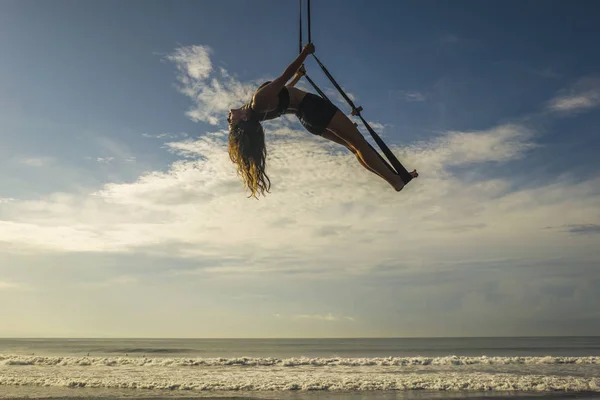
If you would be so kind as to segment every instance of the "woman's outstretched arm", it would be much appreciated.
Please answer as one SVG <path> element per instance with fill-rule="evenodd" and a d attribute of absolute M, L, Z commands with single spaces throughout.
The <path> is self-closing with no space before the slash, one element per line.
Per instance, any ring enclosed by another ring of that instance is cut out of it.
<path fill-rule="evenodd" d="M 253 98 L 252 108 L 256 111 L 265 112 L 273 110 L 277 105 L 278 99 L 277 94 L 301 67 L 308 55 L 312 54 L 314 51 L 314 45 L 309 42 L 298 56 L 285 70 L 280 76 L 256 92 Z"/>
<path fill-rule="evenodd" d="M 306 76 L 306 71 L 304 65 L 302 65 L 296 73 L 292 79 L 292 81 L 286 84 L 286 86 L 293 87 L 305 74 Z"/>

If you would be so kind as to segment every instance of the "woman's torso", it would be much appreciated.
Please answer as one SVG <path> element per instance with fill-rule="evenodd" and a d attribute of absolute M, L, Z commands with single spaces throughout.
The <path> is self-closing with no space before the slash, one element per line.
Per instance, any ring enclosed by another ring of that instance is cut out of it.
<path fill-rule="evenodd" d="M 288 110 L 291 112 L 295 112 L 297 111 L 302 100 L 307 93 L 307 92 L 301 90 L 294 87 L 285 87 L 288 91 L 290 97 L 290 101 L 288 106 Z"/>
<path fill-rule="evenodd" d="M 284 114 L 294 114 L 298 109 L 299 105 L 306 94 L 306 92 L 291 86 L 285 86 L 278 92 L 278 103 L 274 110 L 258 114 L 262 114 L 261 120 L 267 120 L 277 118 Z M 270 82 L 265 82 L 261 87 L 264 86 Z"/>

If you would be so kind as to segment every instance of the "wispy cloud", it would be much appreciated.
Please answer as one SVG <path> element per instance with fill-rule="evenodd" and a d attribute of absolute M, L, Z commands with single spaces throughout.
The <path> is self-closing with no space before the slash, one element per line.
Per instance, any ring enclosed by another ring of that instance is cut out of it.
<path fill-rule="evenodd" d="M 585 111 L 600 106 L 600 79 L 594 78 L 586 78 L 580 80 L 569 89 L 561 91 L 556 97 L 550 100 L 548 106 L 551 111 L 562 113 L 571 113 Z"/>
<path fill-rule="evenodd" d="M 183 139 L 184 139 L 190 136 L 187 133 L 183 132 L 181 133 L 164 133 L 152 135 L 153 134 L 144 133 L 143 132 L 142 137 L 159 139 L 170 139 L 168 140 Z"/>
<path fill-rule="evenodd" d="M 295 315 L 294 318 L 299 319 L 308 319 L 334 322 L 335 321 L 355 321 L 355 317 L 343 316 L 337 316 L 330 313 L 325 314 L 305 314 Z"/>
<path fill-rule="evenodd" d="M 144 252 L 191 259 L 220 259 L 219 263 L 204 268 L 216 274 L 235 275 L 303 271 L 316 274 L 328 274 L 337 271 L 362 271 L 400 259 L 405 268 L 436 268 L 454 260 L 495 259 L 509 251 L 516 257 L 530 260 L 561 250 L 562 233 L 543 234 L 549 217 L 558 225 L 577 225 L 600 221 L 596 206 L 600 195 L 600 178 L 579 182 L 561 176 L 546 185 L 513 189 L 511 176 L 487 178 L 454 168 L 517 160 L 536 148 L 535 131 L 521 124 L 503 124 L 479 131 L 447 132 L 432 140 L 401 148 L 389 142 L 390 149 L 410 168 L 417 168 L 422 175 L 398 194 L 381 179 L 361 167 L 354 156 L 337 145 L 309 134 L 283 119 L 267 127 L 269 136 L 267 172 L 273 182 L 272 193 L 259 201 L 247 199 L 227 152 L 227 131 L 223 128 L 198 138 L 167 142 L 165 147 L 182 158 L 163 171 L 152 171 L 129 183 L 110 183 L 87 195 L 58 193 L 38 200 L 14 201 L 2 204 L 3 219 L 0 223 L 0 242 L 10 242 L 16 250 L 34 252 Z M 201 49 L 181 50 L 176 61 L 187 78 L 179 78 L 183 92 L 197 88 L 198 80 L 211 74 Z M 247 86 L 228 76 L 231 86 L 222 86 L 217 78 L 210 85 L 221 87 L 223 98 L 233 98 L 237 88 Z M 206 115 L 219 112 L 221 106 L 210 105 Z M 573 256 L 580 256 L 580 249 L 573 246 Z"/>
<path fill-rule="evenodd" d="M 490 259 L 509 249 L 521 257 L 534 259 L 540 255 L 536 249 L 560 249 L 561 237 L 540 235 L 550 215 L 556 223 L 580 225 L 582 218 L 598 218 L 594 202 L 598 200 L 600 179 L 579 183 L 559 178 L 551 185 L 511 192 L 509 180 L 499 178 L 473 180 L 470 176 L 452 172 L 449 167 L 514 160 L 532 148 L 530 131 L 518 126 L 501 126 L 482 132 L 451 132 L 438 139 L 403 149 L 392 146 L 393 151 L 408 165 L 418 167 L 423 175 L 402 192 L 396 193 L 377 177 L 362 168 L 348 152 L 331 153 L 337 146 L 288 127 L 286 135 L 274 136 L 269 143 L 268 172 L 274 184 L 271 195 L 257 202 L 247 199 L 226 152 L 226 136 L 221 132 L 206 135 L 200 139 L 168 144 L 187 158 L 176 162 L 166 171 L 149 173 L 130 183 L 108 184 L 98 191 L 87 196 L 59 194 L 33 201 L 15 201 L 3 204 L 3 220 L 0 224 L 0 241 L 11 242 L 13 248 L 36 253 L 47 251 L 70 252 L 151 252 L 170 256 L 202 259 L 214 257 L 221 261 L 210 268 L 214 274 L 236 275 L 301 270 L 307 273 L 333 273 L 337 270 L 361 270 L 396 259 L 407 261 L 426 258 L 430 268 L 454 258 L 465 261 L 485 254 Z M 523 242 L 528 243 L 529 251 L 521 252 Z M 494 244 L 503 242 L 503 250 Z M 456 229 L 462 226 L 478 229 Z"/>
<path fill-rule="evenodd" d="M 424 102 L 428 99 L 427 98 L 423 93 L 416 91 L 400 91 L 401 96 L 407 101 L 412 102 Z"/>
<path fill-rule="evenodd" d="M 388 90 L 388 96 L 392 99 L 400 99 L 406 102 L 419 103 L 426 102 L 428 99 L 427 95 L 422 91 L 410 90 Z"/>
<path fill-rule="evenodd" d="M 192 100 L 191 119 L 217 125 L 197 139 L 165 133 L 163 147 L 179 159 L 163 170 L 152 170 L 125 182 L 119 179 L 85 193 L 55 193 L 31 200 L 0 198 L 0 265 L 7 265 L 8 256 L 44 260 L 54 259 L 71 272 L 95 270 L 88 261 L 98 258 L 96 265 L 104 266 L 104 257 L 113 257 L 118 268 L 114 274 L 104 273 L 85 288 L 104 295 L 104 288 L 121 284 L 122 293 L 148 294 L 141 282 L 156 273 L 178 300 L 186 297 L 178 290 L 193 281 L 193 295 L 200 299 L 202 284 L 211 302 L 218 296 L 240 313 L 259 303 L 261 316 L 279 326 L 303 326 L 308 335 L 329 334 L 345 324 L 331 321 L 356 321 L 356 331 L 374 310 L 391 319 L 379 323 L 391 332 L 410 333 L 404 320 L 391 321 L 399 315 L 407 315 L 427 332 L 455 324 L 454 332 L 465 333 L 464 320 L 456 321 L 456 311 L 472 316 L 472 327 L 497 323 L 488 332 L 502 333 L 506 313 L 530 322 L 534 316 L 596 315 L 598 276 L 600 211 L 600 176 L 573 179 L 566 173 L 547 182 L 537 181 L 524 185 L 529 170 L 514 177 L 502 168 L 536 150 L 538 137 L 535 127 L 519 123 L 505 123 L 479 130 L 442 132 L 437 138 L 400 147 L 391 140 L 385 141 L 407 167 L 419 169 L 421 176 L 397 194 L 381 179 L 362 168 L 353 155 L 340 146 L 305 132 L 292 117 L 267 122 L 267 171 L 273 183 L 272 193 L 258 201 L 248 198 L 227 154 L 227 130 L 222 126 L 224 111 L 240 99 L 239 93 L 255 89 L 255 82 L 239 82 L 223 70 L 214 70 L 207 47 L 180 48 L 170 59 L 178 68 L 178 89 Z M 89 159 L 113 157 L 116 162 L 135 158 L 124 144 L 111 140 L 99 141 L 99 152 Z M 206 307 L 214 317 L 198 318 L 202 330 L 228 311 Z M 4 275 L 0 289 L 15 290 L 21 275 Z M 182 310 L 202 307 L 181 301 Z M 493 178 L 485 173 L 489 165 L 497 167 Z M 124 259 L 134 260 L 128 270 L 121 265 Z M 259 295 L 261 283 L 269 302 Z M 314 289 L 326 280 L 327 290 Z M 147 307 L 152 322 L 155 308 Z M 344 297 L 362 302 L 340 301 Z M 546 229 L 550 222 L 559 229 Z M 167 295 L 155 301 L 169 300 Z"/>
<path fill-rule="evenodd" d="M 180 84 L 178 90 L 194 102 L 194 107 L 186 113 L 189 118 L 197 122 L 205 122 L 215 126 L 226 119 L 226 113 L 230 108 L 242 106 L 244 101 L 249 101 L 257 84 L 243 84 L 230 75 L 224 68 L 214 70 L 210 59 L 211 49 L 206 46 L 191 46 L 179 48 L 165 58 L 174 63 L 179 73 L 177 77 Z"/>
<path fill-rule="evenodd" d="M 21 286 L 14 283 L 1 281 L 0 282 L 0 290 L 16 289 L 20 287 Z"/>
<path fill-rule="evenodd" d="M 92 157 L 88 156 L 84 159 L 94 161 L 99 164 L 114 165 L 119 164 L 123 165 L 124 164 L 133 164 L 137 162 L 137 157 L 133 156 L 129 156 L 125 158 L 119 159 L 115 157 L 110 156 L 96 157 Z"/>
<path fill-rule="evenodd" d="M 179 48 L 165 59 L 174 63 L 178 71 L 177 79 L 180 84 L 178 90 L 194 101 L 194 106 L 185 114 L 192 120 L 198 122 L 205 122 L 213 125 L 217 125 L 225 120 L 227 111 L 231 108 L 239 107 L 251 99 L 253 93 L 259 82 L 274 79 L 270 77 L 265 77 L 261 80 L 245 83 L 239 81 L 224 68 L 214 69 L 210 57 L 212 50 L 208 46 L 190 46 Z M 321 88 L 329 98 L 342 108 L 349 107 L 345 100 L 335 88 L 328 86 Z M 308 90 L 312 90 L 311 86 L 303 80 L 297 86 Z M 356 101 L 356 96 L 342 87 L 347 95 L 352 101 Z"/>
<path fill-rule="evenodd" d="M 18 160 L 20 164 L 32 167 L 42 167 L 47 166 L 53 163 L 54 159 L 51 157 L 26 157 Z"/>
<path fill-rule="evenodd" d="M 340 93 L 337 89 L 331 87 L 327 87 L 322 89 L 327 97 L 333 102 L 341 109 L 347 111 L 348 114 L 351 111 L 350 106 L 345 99 Z M 358 108 L 359 104 L 356 104 L 357 100 L 357 96 L 350 92 L 342 86 L 342 90 Z"/>
<path fill-rule="evenodd" d="M 482 131 L 463 132 L 451 131 L 429 142 L 411 146 L 411 150 L 419 154 L 419 160 L 431 166 L 435 165 L 434 172 L 446 172 L 446 167 L 488 162 L 504 162 L 521 158 L 529 151 L 538 146 L 533 141 L 534 133 L 530 128 L 519 124 L 504 124 Z"/>
<path fill-rule="evenodd" d="M 128 145 L 117 139 L 112 138 L 105 136 L 99 135 L 93 137 L 92 140 L 94 144 L 94 148 L 97 152 L 95 156 L 87 156 L 86 159 L 95 161 L 102 164 L 125 163 L 131 164 L 136 162 L 137 158 L 131 150 Z"/>
<path fill-rule="evenodd" d="M 108 287 L 112 288 L 119 287 L 129 286 L 139 283 L 139 278 L 135 276 L 127 275 L 118 275 L 108 279 L 97 281 L 92 282 L 85 286 L 102 287 Z"/>

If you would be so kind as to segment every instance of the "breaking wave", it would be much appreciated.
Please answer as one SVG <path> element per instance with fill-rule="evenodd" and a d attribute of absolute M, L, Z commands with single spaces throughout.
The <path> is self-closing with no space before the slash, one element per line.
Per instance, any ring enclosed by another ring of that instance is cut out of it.
<path fill-rule="evenodd" d="M 344 375 L 319 375 L 303 373 L 304 374 L 270 374 L 258 376 L 235 376 L 225 375 L 209 378 L 203 376 L 185 379 L 152 377 L 148 378 L 137 376 L 123 377 L 110 376 L 105 378 L 89 377 L 23 376 L 17 379 L 0 375 L 0 385 L 23 385 L 54 386 L 74 388 L 97 388 L 191 390 L 206 391 L 279 391 L 302 390 L 356 391 L 375 390 L 433 390 L 456 391 L 514 391 L 537 392 L 559 391 L 600 392 L 600 378 L 577 378 L 535 375 L 495 374 L 472 373 L 466 374 L 449 373 L 392 375 L 388 374 L 364 375 L 348 377 Z"/>
<path fill-rule="evenodd" d="M 581 392 L 600 392 L 600 357 L 406 357 L 366 358 L 166 358 L 126 357 L 55 357 L 8 355 L 0 355 L 0 386 L 31 386 L 75 388 L 138 389 L 154 390 L 215 391 L 366 391 L 380 390 L 487 391 L 542 392 L 558 391 Z"/>
<path fill-rule="evenodd" d="M 600 365 L 600 357 L 593 356 L 585 357 L 489 357 L 485 356 L 475 357 L 459 356 L 437 357 L 396 357 L 374 358 L 307 358 L 303 357 L 285 358 L 254 358 L 248 357 L 226 358 L 158 358 L 136 357 L 54 357 L 34 356 L 0 355 L 0 365 L 18 365 L 73 366 L 125 366 L 129 365 L 142 366 L 165 366 L 182 367 L 205 366 L 282 366 L 286 367 L 305 366 L 322 367 L 331 366 L 432 366 L 491 365 L 559 365 L 563 364 Z"/>

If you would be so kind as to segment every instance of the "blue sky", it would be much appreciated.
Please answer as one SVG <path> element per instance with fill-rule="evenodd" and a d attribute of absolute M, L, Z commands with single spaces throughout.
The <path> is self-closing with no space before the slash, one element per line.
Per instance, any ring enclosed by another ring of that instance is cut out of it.
<path fill-rule="evenodd" d="M 417 168 L 422 176 L 399 194 L 364 169 L 344 149 L 306 133 L 293 117 L 266 124 L 273 193 L 258 202 L 247 200 L 225 151 L 227 108 L 240 106 L 258 84 L 279 75 L 298 53 L 298 1 L 168 1 L 40 2 L 11 0 L 0 3 L 0 122 L 0 302 L 18 305 L 12 309 L 0 308 L 0 319 L 19 322 L 0 327 L 0 336 L 189 336 L 197 337 L 518 335 L 525 334 L 599 334 L 597 305 L 600 298 L 600 182 L 597 153 L 600 146 L 600 57 L 596 49 L 600 31 L 594 18 L 600 7 L 595 1 L 383 2 L 313 0 L 312 33 L 319 57 L 409 169 Z M 309 75 L 347 110 L 313 60 L 308 60 Z"/>

